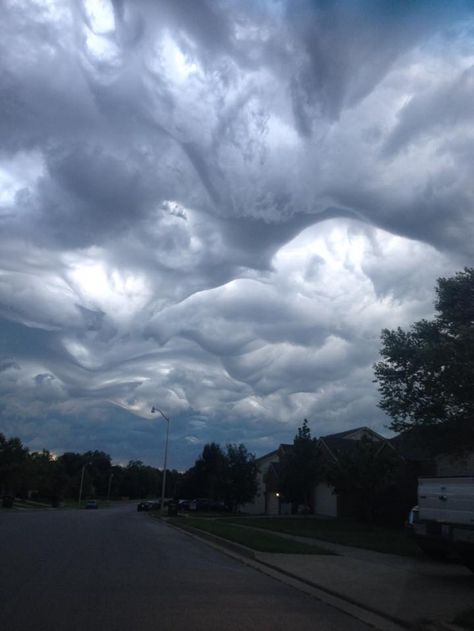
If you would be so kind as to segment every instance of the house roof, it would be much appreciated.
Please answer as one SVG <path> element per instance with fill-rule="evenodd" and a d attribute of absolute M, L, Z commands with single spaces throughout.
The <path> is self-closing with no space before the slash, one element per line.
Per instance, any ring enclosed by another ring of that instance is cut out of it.
<path fill-rule="evenodd" d="M 361 426 L 340 432 L 326 435 L 321 437 L 326 440 L 329 439 L 335 439 L 339 438 L 346 439 L 351 439 L 352 435 L 356 435 L 363 432 L 368 433 L 382 440 L 386 440 L 379 434 L 370 428 L 366 426 Z"/>
<path fill-rule="evenodd" d="M 365 426 L 361 426 L 347 431 L 327 435 L 320 438 L 321 441 L 335 460 L 337 460 L 337 456 L 343 453 L 347 453 L 353 451 L 357 446 L 362 436 L 367 436 L 382 443 L 389 444 L 387 440 L 375 431 Z"/>
<path fill-rule="evenodd" d="M 367 426 L 361 426 L 348 430 L 323 436 L 319 440 L 324 443 L 326 448 L 334 459 L 337 459 L 337 454 L 350 451 L 354 449 L 360 439 L 360 435 L 368 435 L 379 441 L 386 443 L 391 444 L 388 440 Z M 286 443 L 281 443 L 277 449 L 262 456 L 255 461 L 258 463 L 275 457 L 275 463 L 278 464 L 278 457 L 292 451 L 294 444 Z"/>
<path fill-rule="evenodd" d="M 422 461 L 431 459 L 437 455 L 437 451 L 427 445 L 426 440 L 423 440 L 419 433 L 411 431 L 407 431 L 388 440 L 390 443 L 406 460 L 415 461 Z"/>
<path fill-rule="evenodd" d="M 275 449 L 277 450 L 273 450 L 273 451 L 263 455 L 258 458 L 256 458 L 256 463 L 259 463 L 272 457 L 276 457 L 278 454 L 279 449 Z"/>

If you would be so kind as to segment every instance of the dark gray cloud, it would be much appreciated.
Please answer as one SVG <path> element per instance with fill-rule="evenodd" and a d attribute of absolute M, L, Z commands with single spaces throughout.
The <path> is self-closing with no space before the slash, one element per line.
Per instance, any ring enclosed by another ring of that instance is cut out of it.
<path fill-rule="evenodd" d="M 158 404 L 172 416 L 172 458 L 177 467 L 188 466 L 207 440 L 243 441 L 258 454 L 291 437 L 302 418 L 308 417 L 316 434 L 363 424 L 382 430 L 387 420 L 377 408 L 371 366 L 377 358 L 380 329 L 431 316 L 435 280 L 473 262 L 474 134 L 472 123 L 474 24 L 469 3 L 459 2 L 265 2 L 36 0 L 32 3 L 4 0 L 0 32 L 0 431 L 19 435 L 34 448 L 49 447 L 56 450 L 102 448 L 121 461 L 134 457 L 160 464 L 163 428 L 149 416 L 151 404 Z"/>

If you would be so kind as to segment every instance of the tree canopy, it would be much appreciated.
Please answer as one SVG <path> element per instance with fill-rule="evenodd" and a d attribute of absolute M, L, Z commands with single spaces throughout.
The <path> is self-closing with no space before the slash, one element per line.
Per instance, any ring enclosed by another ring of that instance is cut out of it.
<path fill-rule="evenodd" d="M 236 510 L 239 505 L 252 501 L 256 494 L 257 490 L 257 467 L 254 455 L 248 452 L 247 448 L 243 444 L 235 445 L 229 444 L 226 448 L 226 464 L 224 490 L 224 500 L 229 508 Z"/>
<path fill-rule="evenodd" d="M 356 517 L 364 521 L 373 521 L 377 518 L 385 492 L 395 481 L 401 469 L 401 460 L 394 450 L 386 444 L 363 437 L 360 441 L 355 441 L 352 449 L 338 455 L 338 459 L 326 467 L 325 477 L 327 481 L 335 487 L 337 493 L 343 497 L 343 501 L 349 501 L 356 512 Z"/>
<path fill-rule="evenodd" d="M 185 497 L 204 497 L 215 502 L 224 502 L 231 510 L 236 510 L 238 506 L 253 499 L 257 491 L 256 475 L 257 471 L 254 455 L 248 452 L 247 448 L 242 444 L 228 444 L 224 450 L 216 443 L 212 442 L 205 445 L 201 454 L 193 466 L 184 474 L 180 488 L 180 493 Z"/>
<path fill-rule="evenodd" d="M 448 452 L 474 448 L 474 268 L 466 268 L 452 277 L 437 279 L 435 308 L 437 312 L 434 319 L 415 322 L 409 329 L 383 330 L 381 353 L 383 359 L 374 365 L 375 377 L 380 393 L 380 406 L 392 419 L 390 428 L 398 432 L 415 429 L 429 435 Z"/>
<path fill-rule="evenodd" d="M 138 460 L 130 460 L 126 466 L 112 465 L 111 457 L 105 452 L 96 450 L 83 453 L 69 452 L 54 457 L 46 448 L 40 452 L 31 452 L 24 446 L 19 438 L 7 438 L 0 432 L 0 495 L 13 495 L 17 497 L 39 499 L 43 501 L 76 500 L 78 495 L 81 479 L 83 479 L 83 497 L 104 498 L 109 496 L 113 498 L 126 497 L 133 499 L 160 496 L 163 472 Z M 257 468 L 254 455 L 242 444 L 227 444 L 224 450 L 219 444 L 213 442 L 205 445 L 201 454 L 193 466 L 183 474 L 175 470 L 167 470 L 165 496 L 170 497 L 194 498 L 205 497 L 212 501 L 224 503 L 234 511 L 240 505 L 252 500 L 257 490 L 256 476 Z"/>
<path fill-rule="evenodd" d="M 83 453 L 66 452 L 56 457 L 44 448 L 41 452 L 31 452 L 24 446 L 19 438 L 7 438 L 0 432 L 0 495 L 12 495 L 23 498 L 38 499 L 42 501 L 77 500 L 82 472 L 84 466 L 83 489 L 83 497 L 107 497 L 109 492 L 112 498 L 123 497 L 137 498 L 146 497 L 157 497 L 160 493 L 162 478 L 162 471 L 154 467 L 148 466 L 139 461 L 130 461 L 127 466 L 112 465 L 110 456 L 105 452 L 96 450 Z M 173 470 L 168 472 L 166 495 L 173 497 L 177 480 L 181 474 Z"/>
<path fill-rule="evenodd" d="M 311 432 L 306 418 L 298 429 L 291 447 L 284 455 L 281 461 L 280 482 L 280 490 L 284 499 L 295 504 L 301 504 L 311 507 L 314 488 L 321 472 L 321 462 L 318 439 L 311 437 Z"/>

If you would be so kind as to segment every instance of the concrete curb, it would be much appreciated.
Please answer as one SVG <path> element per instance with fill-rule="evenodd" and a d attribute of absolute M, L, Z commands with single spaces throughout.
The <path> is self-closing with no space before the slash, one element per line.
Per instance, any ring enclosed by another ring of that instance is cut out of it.
<path fill-rule="evenodd" d="M 220 551 L 248 565 L 281 581 L 285 578 L 290 580 L 283 581 L 304 592 L 313 595 L 327 604 L 336 608 L 368 624 L 384 631 L 396 631 L 413 628 L 413 624 L 366 605 L 348 597 L 299 576 L 258 558 L 258 552 L 244 546 L 189 526 L 183 527 L 169 523 L 166 519 L 162 519 L 165 525 L 185 533 L 191 537 L 209 544 Z"/>
<path fill-rule="evenodd" d="M 195 538 L 204 539 L 210 542 L 226 548 L 233 551 L 235 553 L 259 562 L 256 555 L 259 554 L 254 550 L 236 542 L 232 542 L 224 538 L 218 536 L 187 525 L 183 527 L 167 522 L 165 518 L 164 522 L 169 526 L 173 527 L 193 535 Z"/>

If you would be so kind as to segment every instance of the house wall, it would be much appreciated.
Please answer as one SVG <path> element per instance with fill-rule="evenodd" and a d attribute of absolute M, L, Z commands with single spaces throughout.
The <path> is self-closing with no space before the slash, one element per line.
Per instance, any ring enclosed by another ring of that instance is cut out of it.
<path fill-rule="evenodd" d="M 246 513 L 253 514 L 264 514 L 266 511 L 267 500 L 266 499 L 265 485 L 264 478 L 272 461 L 273 463 L 277 458 L 276 454 L 272 453 L 268 457 L 260 459 L 257 463 L 258 470 L 257 471 L 257 493 L 253 501 L 242 505 L 241 510 Z"/>
<path fill-rule="evenodd" d="M 338 500 L 337 495 L 333 493 L 334 487 L 324 482 L 321 482 L 316 485 L 314 497 L 315 513 L 318 515 L 334 517 L 338 517 Z"/>
<path fill-rule="evenodd" d="M 279 515 L 280 502 L 279 497 L 277 497 L 275 492 L 266 492 L 266 508 L 265 513 L 268 515 Z"/>
<path fill-rule="evenodd" d="M 470 453 L 463 456 L 440 456 L 436 458 L 436 475 L 441 476 L 474 475 L 474 454 Z"/>

